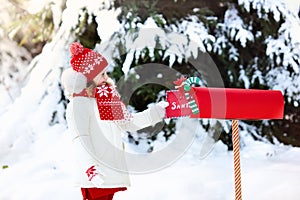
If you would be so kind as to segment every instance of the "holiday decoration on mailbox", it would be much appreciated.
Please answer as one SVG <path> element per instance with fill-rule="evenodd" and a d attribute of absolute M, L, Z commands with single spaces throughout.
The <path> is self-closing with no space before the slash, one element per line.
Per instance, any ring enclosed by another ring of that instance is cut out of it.
<path fill-rule="evenodd" d="M 282 119 L 284 110 L 284 100 L 281 91 L 271 90 L 242 89 L 230 88 L 222 88 L 196 87 L 192 85 L 199 85 L 200 81 L 201 81 L 199 77 L 194 77 L 186 78 L 182 77 L 174 82 L 176 90 L 168 91 L 166 99 L 170 105 L 166 109 L 166 118 L 188 117 L 193 118 L 203 118 L 226 119 L 232 120 L 232 131 L 233 151 L 234 163 L 235 197 L 236 200 L 242 200 L 241 181 L 240 158 L 240 149 L 238 127 L 238 120 L 252 120 L 275 119 Z"/>

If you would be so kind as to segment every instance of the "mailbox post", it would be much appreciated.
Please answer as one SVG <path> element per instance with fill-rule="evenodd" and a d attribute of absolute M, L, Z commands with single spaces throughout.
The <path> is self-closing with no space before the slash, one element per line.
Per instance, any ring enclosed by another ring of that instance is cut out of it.
<path fill-rule="evenodd" d="M 193 87 L 192 84 L 199 84 L 200 80 L 198 77 L 193 77 L 189 78 L 181 78 L 173 82 L 175 83 L 177 90 L 167 91 L 167 100 L 170 104 L 166 109 L 166 118 L 188 117 L 193 118 L 203 118 L 226 119 L 232 120 L 232 134 L 233 150 L 234 164 L 235 200 L 241 200 L 242 196 L 240 158 L 240 153 L 239 130 L 238 120 L 251 120 L 274 119 L 282 119 L 284 110 L 284 101 L 281 91 L 269 90 L 240 89 L 228 88 L 215 88 Z"/>

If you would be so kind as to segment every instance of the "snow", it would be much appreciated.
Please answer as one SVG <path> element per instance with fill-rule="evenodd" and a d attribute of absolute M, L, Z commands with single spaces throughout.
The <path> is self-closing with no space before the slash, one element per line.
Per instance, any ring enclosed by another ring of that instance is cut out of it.
<path fill-rule="evenodd" d="M 6 107 L 14 101 L 16 97 L 17 97 L 21 94 L 20 88 L 25 85 L 26 79 L 26 75 L 28 71 L 28 63 L 31 58 L 30 54 L 23 48 L 20 48 L 16 42 L 12 41 L 7 38 L 2 38 L 0 37 L 0 83 L 1 83 L 0 88 L 0 113 L 3 113 Z"/>
<path fill-rule="evenodd" d="M 0 170 L 0 186 L 1 190 L 0 197 L 1 200 L 12 200 L 27 199 L 34 200 L 67 199 L 80 200 L 81 196 L 80 189 L 75 187 L 72 182 L 75 175 L 72 166 L 74 159 L 68 150 L 71 148 L 68 133 L 62 125 L 56 125 L 51 129 L 40 134 L 23 137 L 22 142 L 27 148 L 23 153 L 18 153 L 19 157 L 10 153 L 5 156 L 1 156 L 0 162 L 2 166 L 8 165 L 8 168 Z M 220 142 L 216 143 L 214 148 L 210 154 L 203 159 L 199 158 L 199 150 L 202 141 L 196 139 L 194 143 L 181 159 L 172 165 L 162 170 L 153 173 L 137 175 L 130 175 L 132 185 L 126 192 L 120 192 L 115 195 L 115 200 L 133 200 L 138 199 L 153 200 L 160 199 L 164 200 L 187 199 L 195 200 L 202 199 L 215 200 L 234 199 L 233 180 L 233 157 L 232 152 L 228 152 L 226 146 Z M 300 192 L 297 187 L 300 183 L 300 148 L 269 144 L 248 139 L 247 144 L 241 151 L 242 190 L 244 199 L 269 199 L 280 200 L 284 198 L 289 200 L 298 199 Z"/>
<path fill-rule="evenodd" d="M 247 30 L 244 26 L 244 23 L 242 19 L 238 16 L 238 11 L 234 8 L 230 8 L 232 9 L 228 9 L 225 13 L 224 20 L 224 26 L 226 33 L 227 31 L 229 36 L 230 34 L 230 38 L 240 42 L 243 47 L 246 47 L 246 42 L 249 41 L 253 41 L 254 39 L 254 37 L 251 31 Z"/>
<path fill-rule="evenodd" d="M 283 1 L 289 10 L 296 15 L 298 15 L 298 14 L 300 10 L 300 2 L 297 0 L 283 0 Z"/>
<path fill-rule="evenodd" d="M 272 69 L 267 74 L 265 80 L 261 79 L 260 80 L 264 81 L 259 83 L 266 82 L 271 89 L 279 89 L 287 96 L 292 99 L 291 101 L 295 102 L 299 101 L 300 97 L 299 89 L 300 87 L 300 71 L 299 67 L 300 49 L 300 36 L 299 38 L 300 24 L 298 14 L 300 6 L 299 1 L 289 0 L 280 0 L 276 1 L 266 0 L 239 0 L 238 3 L 243 6 L 250 13 L 250 7 L 256 10 L 259 17 L 267 18 L 267 14 L 271 11 L 274 15 L 274 20 L 279 21 L 282 17 L 285 21 L 281 25 L 278 31 L 278 36 L 270 37 L 266 38 L 265 43 L 267 47 L 266 54 L 270 60 L 275 60 L 271 67 Z M 228 10 L 230 14 L 229 16 L 235 16 L 234 24 L 230 25 L 233 28 L 232 37 L 237 35 L 235 29 L 239 30 L 243 23 L 238 23 L 242 20 L 236 15 L 238 14 L 234 8 L 232 11 Z M 243 37 L 239 39 L 243 47 L 246 41 L 252 39 L 252 36 L 246 34 L 246 32 L 243 32 Z M 220 52 L 221 47 L 215 47 L 215 51 Z M 265 10 L 262 15 L 261 10 Z M 222 44 L 220 41 L 218 46 Z M 256 68 L 256 64 L 252 67 Z M 245 77 L 243 73 L 241 77 Z M 290 74 L 286 71 L 292 72 Z"/>
<path fill-rule="evenodd" d="M 24 200 L 70 199 L 77 200 L 81 199 L 80 189 L 73 184 L 76 173 L 73 169 L 75 159 L 71 152 L 71 142 L 64 118 L 64 108 L 60 98 L 59 78 L 62 68 L 68 66 L 69 55 L 67 47 L 74 39 L 70 30 L 76 30 L 78 26 L 78 18 L 81 8 L 86 7 L 86 12 L 95 15 L 98 26 L 97 30 L 101 38 L 106 41 L 120 26 L 116 19 L 119 10 L 106 11 L 101 8 L 112 6 L 110 1 L 102 0 L 95 6 L 94 1 L 71 0 L 66 2 L 67 7 L 62 14 L 62 22 L 58 31 L 51 42 L 44 47 L 42 54 L 34 58 L 27 69 L 33 69 L 26 86 L 22 88 L 22 94 L 11 102 L 1 84 L 1 105 L 5 105 L 0 111 L 0 170 L 0 200 Z M 233 155 L 221 141 L 209 147 L 214 147 L 207 156 L 202 154 L 203 144 L 207 138 L 205 131 L 200 129 L 192 145 L 179 160 L 164 169 L 151 173 L 138 175 L 130 174 L 132 185 L 127 191 L 115 194 L 115 200 L 132 200 L 139 199 L 152 200 L 202 199 L 215 200 L 234 199 L 233 166 Z M 264 140 L 255 142 L 248 132 L 255 134 L 253 130 L 242 128 L 241 135 L 242 190 L 244 199 L 273 199 L 277 200 L 286 199 L 293 200 L 299 199 L 300 171 L 300 148 L 282 145 L 278 142 L 271 144 Z M 194 15 L 188 20 L 183 20 L 179 26 L 181 30 L 174 30 L 167 32 L 156 25 L 151 17 L 143 24 L 139 24 L 140 34 L 145 37 L 138 37 L 132 42 L 133 36 L 120 31 L 125 37 L 126 51 L 136 53 L 128 54 L 123 69 L 124 73 L 130 73 L 129 69 L 134 57 L 143 53 L 142 49 L 152 47 L 151 54 L 156 44 L 155 39 L 160 36 L 161 49 L 169 48 L 164 57 L 169 57 L 169 65 L 172 66 L 175 61 L 181 62 L 185 57 L 197 55 L 198 46 L 202 50 L 206 48 L 220 53 L 228 41 L 221 35 L 216 38 L 208 34 L 203 26 Z M 273 89 L 279 89 L 286 92 L 288 96 L 292 96 L 299 91 L 300 76 L 299 67 L 292 61 L 299 56 L 299 26 L 291 26 L 300 22 L 289 19 L 280 29 L 281 33 L 278 39 L 270 38 L 267 42 L 269 57 L 284 52 L 284 66 L 269 71 L 267 78 L 267 84 Z M 226 21 L 221 26 L 225 31 L 229 31 L 230 35 L 243 46 L 254 37 L 244 24 L 235 9 L 231 9 L 226 12 Z M 294 57 L 286 53 L 287 49 L 283 44 L 289 37 L 293 38 L 289 44 L 295 50 Z M 276 12 L 275 18 L 278 19 L 278 7 L 270 0 L 263 7 Z M 168 146 L 161 137 L 154 144 L 154 151 Z M 291 63 L 296 75 L 292 78 L 287 73 L 285 63 Z M 245 71 L 241 71 L 239 77 L 248 88 L 250 81 L 246 76 Z M 237 60 L 239 55 L 235 47 L 231 46 L 231 60 Z M 39 9 L 43 7 L 40 1 L 32 0 L 32 8 Z M 252 0 L 253 6 L 259 10 L 262 0 Z M 247 10 L 250 5 L 248 0 L 239 0 L 240 4 L 245 4 Z M 221 122 L 228 133 L 227 121 Z M 209 47 L 209 41 L 214 42 L 219 45 Z M 139 150 L 126 143 L 128 149 Z M 257 71 L 255 77 L 261 78 L 261 74 Z M 112 49 L 108 49 L 106 53 L 115 53 Z M 189 36 L 189 38 L 183 37 L 180 31 Z M 97 50 L 105 47 L 97 45 Z M 199 42 L 196 46 L 193 41 Z M 228 20 L 234 18 L 233 22 Z"/>
<path fill-rule="evenodd" d="M 98 13 L 96 17 L 97 24 L 98 24 L 97 28 L 98 36 L 99 34 L 101 40 L 104 41 L 109 41 L 114 32 L 115 32 L 121 28 L 121 26 L 117 19 L 117 16 L 120 14 L 121 10 L 120 8 L 115 10 L 114 9 L 108 10 L 104 10 Z"/>
<path fill-rule="evenodd" d="M 163 60 L 168 59 L 170 68 L 177 60 L 180 64 L 184 58 L 185 59 L 192 57 L 196 58 L 198 54 L 198 50 L 205 51 L 204 42 L 214 41 L 214 37 L 208 34 L 202 22 L 195 16 L 189 16 L 188 20 L 184 20 L 176 27 L 171 27 L 172 30 L 158 26 L 155 21 L 155 17 L 162 18 L 159 14 L 158 16 L 152 16 L 147 18 L 144 23 L 137 23 L 137 27 L 132 27 L 138 29 L 137 32 L 128 31 L 129 24 L 125 24 L 119 31 L 124 39 L 125 48 L 125 52 L 121 52 L 118 56 L 122 56 L 122 53 L 127 53 L 122 69 L 126 77 L 129 71 L 130 67 L 135 57 L 136 61 L 140 57 L 144 58 L 145 54 L 142 52 L 147 49 L 149 52 L 149 57 L 154 59 L 154 50 L 166 50 L 163 56 Z M 208 49 L 212 48 L 210 44 L 207 44 Z M 165 24 L 164 19 L 161 19 Z"/>
<path fill-rule="evenodd" d="M 204 160 L 192 161 L 186 156 L 174 166 L 154 174 L 133 177 L 133 186 L 127 192 L 119 193 L 116 199 L 163 199 L 169 200 L 180 199 L 190 199 L 194 200 L 203 199 L 215 200 L 220 199 L 234 199 L 233 186 L 232 163 L 232 154 L 228 153 L 212 152 L 216 155 L 208 157 Z M 296 158 L 299 152 L 295 154 L 293 150 L 285 152 L 275 158 L 264 156 L 257 158 L 256 153 L 251 153 L 252 149 L 245 149 L 242 153 L 242 185 L 244 199 L 283 199 L 284 196 L 288 199 L 297 199 L 299 194 L 295 186 L 300 183 L 297 176 L 299 160 Z M 286 160 L 284 157 L 290 154 L 294 154 L 294 158 Z M 261 148 L 255 152 L 262 152 L 262 146 L 258 145 L 254 148 Z M 222 147 L 216 147 L 215 152 L 218 148 L 222 149 Z M 282 191 L 288 191 L 288 194 Z M 287 168 L 290 171 L 287 173 Z M 134 183 L 137 183 L 135 188 Z"/>
<path fill-rule="evenodd" d="M 240 75 L 239 80 L 242 80 L 244 83 L 244 87 L 247 89 L 249 89 L 250 83 L 248 78 L 245 74 L 245 70 L 243 69 L 240 70 Z"/>

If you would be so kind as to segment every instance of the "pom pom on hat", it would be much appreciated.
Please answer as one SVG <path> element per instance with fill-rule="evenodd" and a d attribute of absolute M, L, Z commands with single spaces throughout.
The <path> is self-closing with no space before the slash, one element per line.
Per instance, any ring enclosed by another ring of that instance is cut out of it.
<path fill-rule="evenodd" d="M 74 71 L 72 68 L 67 68 L 69 69 L 64 70 L 62 74 L 61 79 L 62 84 L 66 91 L 72 94 L 73 93 L 79 93 L 84 89 L 86 88 L 87 84 L 87 79 L 82 73 Z"/>
<path fill-rule="evenodd" d="M 72 55 L 72 56 L 81 54 L 81 52 L 82 54 L 84 49 L 83 47 L 79 42 L 75 42 L 71 44 L 70 48 L 70 52 Z"/>

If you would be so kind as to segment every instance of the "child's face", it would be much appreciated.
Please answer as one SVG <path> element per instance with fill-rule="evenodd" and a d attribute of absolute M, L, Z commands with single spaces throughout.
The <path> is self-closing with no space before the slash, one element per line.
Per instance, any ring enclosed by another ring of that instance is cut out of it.
<path fill-rule="evenodd" d="M 98 86 L 106 83 L 109 77 L 108 76 L 106 70 L 102 72 L 97 75 L 94 79 L 95 84 Z"/>

